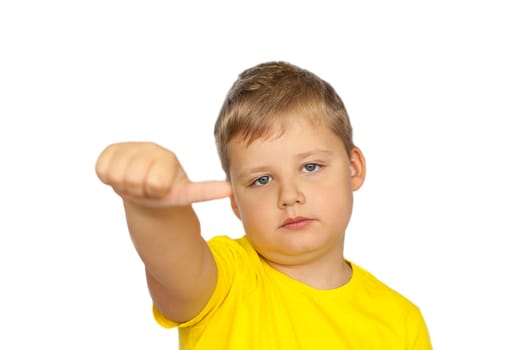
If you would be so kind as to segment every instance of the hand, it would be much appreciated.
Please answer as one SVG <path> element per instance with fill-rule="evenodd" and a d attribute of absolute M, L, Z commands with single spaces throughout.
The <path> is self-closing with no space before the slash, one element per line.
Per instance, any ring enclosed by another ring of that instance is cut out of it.
<path fill-rule="evenodd" d="M 230 196 L 232 190 L 230 184 L 224 181 L 191 182 L 185 172 L 174 153 L 154 143 L 127 142 L 109 145 L 100 155 L 96 164 L 96 172 L 102 182 L 112 187 L 123 199 L 149 207 L 162 207 L 185 206 L 198 202 L 222 198 Z"/>

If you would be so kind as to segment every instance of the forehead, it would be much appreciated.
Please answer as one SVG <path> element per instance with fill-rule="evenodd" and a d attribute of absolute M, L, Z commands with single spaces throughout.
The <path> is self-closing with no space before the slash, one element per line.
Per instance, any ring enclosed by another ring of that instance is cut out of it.
<path fill-rule="evenodd" d="M 270 144 L 288 139 L 298 133 L 301 134 L 312 134 L 317 129 L 324 127 L 321 118 L 314 118 L 306 115 L 288 114 L 278 118 L 274 118 L 272 122 L 265 125 L 254 130 L 246 130 L 235 135 L 231 139 L 228 143 L 229 151 L 231 151 L 240 148 L 251 148 L 251 146 L 255 144 L 259 145 Z"/>
<path fill-rule="evenodd" d="M 252 122 L 246 124 L 234 133 L 228 143 L 243 143 L 248 146 L 257 141 L 269 141 L 280 138 L 289 128 L 298 126 L 307 128 L 310 127 L 317 128 L 326 123 L 325 118 L 318 113 L 312 113 L 308 111 L 295 109 L 295 110 L 284 111 L 268 116 L 259 116 Z"/>
<path fill-rule="evenodd" d="M 276 126 L 265 135 L 255 139 L 250 142 L 239 135 L 233 138 L 228 144 L 228 151 L 230 159 L 230 174 L 233 176 L 247 168 L 269 165 L 277 166 L 281 163 L 289 162 L 308 155 L 336 153 L 346 154 L 344 145 L 337 135 L 323 123 L 313 122 L 307 119 L 297 119 L 281 125 Z"/>

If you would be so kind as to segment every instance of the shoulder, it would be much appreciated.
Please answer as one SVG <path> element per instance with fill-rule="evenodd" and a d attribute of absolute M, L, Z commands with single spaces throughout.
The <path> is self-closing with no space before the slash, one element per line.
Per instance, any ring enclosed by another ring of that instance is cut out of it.
<path fill-rule="evenodd" d="M 382 282 L 371 273 L 360 266 L 352 263 L 354 273 L 351 282 L 353 284 L 352 289 L 354 293 L 354 297 L 359 299 L 363 303 L 372 308 L 376 308 L 383 313 L 388 313 L 392 316 L 405 317 L 411 317 L 419 315 L 419 308 L 410 300 L 399 292 Z"/>
<path fill-rule="evenodd" d="M 382 324 L 386 324 L 392 330 L 396 329 L 403 334 L 406 343 L 407 349 L 431 349 L 430 339 L 425 321 L 418 306 L 407 298 L 378 279 L 365 269 L 355 264 L 352 264 L 354 274 L 351 281 L 354 285 L 352 287 L 353 296 L 361 308 L 370 316 L 377 319 Z"/>
<path fill-rule="evenodd" d="M 404 329 L 407 341 L 412 344 L 420 344 L 420 349 L 428 349 L 430 342 L 427 327 L 419 307 L 406 297 L 382 282 L 371 273 L 359 266 L 352 263 L 354 274 L 351 282 L 354 283 L 353 290 L 354 297 L 358 299 L 360 304 L 372 314 L 374 314 L 384 322 Z"/>
<path fill-rule="evenodd" d="M 367 270 L 360 266 L 352 262 L 353 276 L 351 282 L 355 284 L 354 287 L 359 289 L 359 292 L 364 294 L 369 297 L 374 298 L 392 298 L 399 301 L 401 303 L 405 303 L 412 304 L 408 299 L 398 292 L 378 279 L 377 277 Z"/>
<path fill-rule="evenodd" d="M 219 275 L 219 279 L 222 279 L 229 283 L 239 279 L 246 278 L 252 279 L 257 274 L 261 267 L 261 262 L 258 254 L 245 236 L 241 238 L 235 239 L 225 236 L 216 236 L 208 241 L 208 245 L 217 265 Z"/>
<path fill-rule="evenodd" d="M 227 236 L 216 236 L 208 241 L 208 245 L 214 256 L 229 260 L 234 259 L 236 260 L 241 259 L 257 259 L 258 255 L 248 240 L 245 236 L 241 238 L 235 239 L 231 238 Z"/>

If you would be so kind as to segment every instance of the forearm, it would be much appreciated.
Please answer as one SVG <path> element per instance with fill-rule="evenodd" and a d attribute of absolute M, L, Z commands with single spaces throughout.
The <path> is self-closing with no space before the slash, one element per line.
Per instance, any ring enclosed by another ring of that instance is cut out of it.
<path fill-rule="evenodd" d="M 217 270 L 215 262 L 206 242 L 201 236 L 199 220 L 191 207 L 192 203 L 227 197 L 231 195 L 231 186 L 225 181 L 214 181 L 194 183 L 189 180 L 174 153 L 154 143 L 126 142 L 110 145 L 102 152 L 97 161 L 96 168 L 97 174 L 102 182 L 111 186 L 123 199 L 129 231 L 134 245 L 146 268 L 148 283 L 152 297 L 159 308 L 167 316 L 174 320 L 186 320 L 197 314 L 206 303 L 214 290 L 217 279 Z"/>
<path fill-rule="evenodd" d="M 192 283 L 187 282 L 195 280 L 195 276 L 201 275 L 204 267 L 209 261 L 211 255 L 205 241 L 200 234 L 200 226 L 198 218 L 191 206 L 164 208 L 151 208 L 124 201 L 127 221 L 131 238 L 138 253 L 144 263 L 149 274 L 167 289 L 174 293 L 184 293 Z"/>

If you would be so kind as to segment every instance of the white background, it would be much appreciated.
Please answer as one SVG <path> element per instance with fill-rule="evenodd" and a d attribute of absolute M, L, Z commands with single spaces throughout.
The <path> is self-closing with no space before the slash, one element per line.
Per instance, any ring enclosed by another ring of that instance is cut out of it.
<path fill-rule="evenodd" d="M 0 10 L 0 349 L 132 349 L 177 348 L 177 331 L 161 329 L 153 320 L 141 263 L 130 242 L 119 198 L 97 180 L 93 167 L 99 152 L 110 143 L 128 140 L 152 140 L 176 151 L 192 180 L 223 179 L 213 140 L 213 124 L 226 92 L 243 69 L 268 60 L 285 60 L 308 69 L 330 82 L 344 99 L 354 127 L 355 141 L 368 159 L 368 176 L 363 188 L 356 193 L 354 214 L 349 228 L 346 249 L 347 256 L 419 305 L 426 319 L 435 349 L 524 349 L 525 304 L 523 298 L 525 179 L 524 165 L 525 71 L 525 14 L 521 1 L 392 1 L 306 2 L 274 1 L 256 2 L 203 1 L 180 5 L 167 1 L 1 1 Z M 206 238 L 218 234 L 242 235 L 241 228 L 224 200 L 197 205 Z"/>

